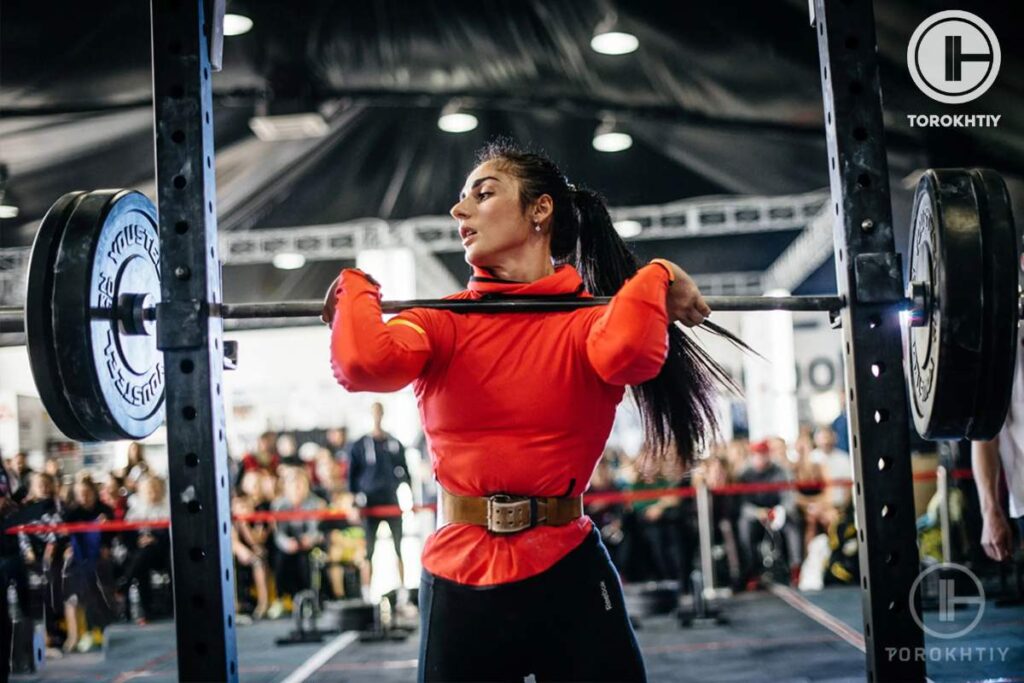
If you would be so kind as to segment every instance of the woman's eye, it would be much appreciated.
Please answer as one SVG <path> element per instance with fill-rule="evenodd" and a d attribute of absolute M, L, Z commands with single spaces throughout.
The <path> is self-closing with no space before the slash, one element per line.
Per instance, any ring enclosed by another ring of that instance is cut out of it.
<path fill-rule="evenodd" d="M 490 196 L 494 193 L 486 192 L 481 192 L 478 194 L 478 198 L 482 200 L 486 197 Z"/>

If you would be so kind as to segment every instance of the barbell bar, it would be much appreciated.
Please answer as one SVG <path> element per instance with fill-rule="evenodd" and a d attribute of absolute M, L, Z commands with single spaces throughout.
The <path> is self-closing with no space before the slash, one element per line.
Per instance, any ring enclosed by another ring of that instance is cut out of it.
<path fill-rule="evenodd" d="M 381 302 L 382 313 L 393 314 L 416 308 L 472 313 L 559 312 L 607 305 L 612 297 L 544 300 L 504 297 L 500 299 L 468 300 L 428 299 L 412 300 L 385 300 Z M 705 301 L 713 311 L 764 311 L 775 310 L 833 312 L 841 310 L 845 304 L 844 298 L 837 295 L 820 296 L 705 296 Z M 260 303 L 228 303 L 210 305 L 210 316 L 227 319 L 319 318 L 324 304 L 317 300 Z M 118 320 L 140 315 L 137 311 L 133 312 L 130 303 L 109 309 L 94 308 L 92 314 L 97 317 L 111 317 Z M 20 306 L 0 306 L 0 319 L 19 320 L 24 316 L 24 308 Z M 140 313 L 144 321 L 154 321 L 158 318 L 156 306 L 145 306 Z M 915 306 L 909 298 L 898 304 L 909 310 Z M 129 293 L 134 302 L 139 300 Z"/>
<path fill-rule="evenodd" d="M 254 303 L 195 302 L 186 310 L 161 305 L 160 240 L 156 207 L 140 193 L 125 189 L 70 193 L 57 201 L 41 222 L 31 253 L 25 307 L 0 307 L 0 319 L 23 317 L 31 367 L 43 404 L 61 432 L 80 440 L 143 438 L 156 429 L 163 420 L 163 349 L 199 339 L 189 323 L 208 316 L 226 319 L 320 318 L 322 301 Z M 899 262 L 891 253 L 872 254 L 851 267 L 859 268 L 857 300 L 851 305 L 882 305 L 890 311 L 910 312 L 899 316 L 905 342 L 904 367 L 915 426 L 924 438 L 990 438 L 999 432 L 1008 410 L 1018 346 L 1017 330 L 1021 306 L 1018 283 L 1018 241 L 1005 185 L 996 173 L 975 168 L 925 171 L 916 190 L 911 221 L 909 284 L 900 295 Z M 493 297 L 475 300 L 434 300 L 382 301 L 382 312 L 389 314 L 415 308 L 443 309 L 463 313 L 559 312 L 608 304 L 610 298 L 539 298 Z M 836 296 L 705 296 L 712 311 L 820 311 L 836 315 L 852 302 Z M 188 278 L 187 271 L 173 272 L 174 279 Z M 168 329 L 157 329 L 166 320 Z"/>

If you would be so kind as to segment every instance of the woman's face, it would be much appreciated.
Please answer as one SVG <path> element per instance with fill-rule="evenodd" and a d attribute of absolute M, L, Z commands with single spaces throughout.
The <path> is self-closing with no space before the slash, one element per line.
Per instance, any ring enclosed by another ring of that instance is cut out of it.
<path fill-rule="evenodd" d="M 295 504 L 299 504 L 307 498 L 309 494 L 310 488 L 308 480 L 304 476 L 297 474 L 293 474 L 286 479 L 284 486 L 285 494 L 289 500 Z"/>
<path fill-rule="evenodd" d="M 34 475 L 31 481 L 31 486 L 30 495 L 33 499 L 42 500 L 52 498 L 54 494 L 53 480 L 47 476 Z"/>
<path fill-rule="evenodd" d="M 74 494 L 76 502 L 86 507 L 91 507 L 96 501 L 96 495 L 94 489 L 87 484 L 79 482 L 74 487 Z"/>
<path fill-rule="evenodd" d="M 519 184 L 516 178 L 498 168 L 497 161 L 487 161 L 471 172 L 460 194 L 460 201 L 452 207 L 450 213 L 458 222 L 467 264 L 483 268 L 499 264 L 503 258 L 521 248 L 530 240 L 544 233 L 536 233 L 529 217 L 523 213 L 519 198 Z"/>

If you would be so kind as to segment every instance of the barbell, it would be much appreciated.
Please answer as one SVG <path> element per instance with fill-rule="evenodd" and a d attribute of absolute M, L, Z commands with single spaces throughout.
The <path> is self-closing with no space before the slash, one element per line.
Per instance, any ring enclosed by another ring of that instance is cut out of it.
<path fill-rule="evenodd" d="M 156 207 L 143 194 L 125 189 L 67 193 L 52 206 L 42 221 L 31 251 L 24 308 L 0 307 L 0 317 L 23 317 L 32 372 L 44 406 L 58 428 L 70 438 L 86 441 L 145 438 L 163 422 L 164 370 L 157 332 L 161 316 L 160 243 Z M 928 170 L 917 185 L 911 221 L 909 284 L 904 298 L 889 302 L 903 320 L 904 366 L 915 427 L 923 437 L 933 439 L 990 438 L 999 432 L 1009 407 L 1021 310 L 1018 280 L 1018 241 L 1005 182 L 993 171 L 977 169 Z M 384 314 L 421 307 L 467 314 L 560 312 L 608 304 L 608 297 L 528 299 L 499 297 L 476 300 L 418 300 L 381 302 Z M 841 296 L 705 296 L 713 311 L 791 310 L 837 313 L 848 304 Z M 201 302 L 210 316 L 231 319 L 320 317 L 322 301 L 239 303 Z M 188 279 L 188 269 L 177 267 L 170 277 Z"/>

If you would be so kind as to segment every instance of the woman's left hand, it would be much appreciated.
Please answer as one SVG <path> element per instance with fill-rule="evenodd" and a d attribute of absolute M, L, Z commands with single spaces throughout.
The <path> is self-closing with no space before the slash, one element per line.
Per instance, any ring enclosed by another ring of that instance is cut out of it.
<path fill-rule="evenodd" d="M 678 265 L 664 259 L 657 259 L 659 263 L 664 265 L 672 271 L 674 281 L 670 286 L 666 296 L 666 306 L 670 324 L 678 321 L 689 327 L 700 325 L 711 314 L 711 310 L 705 301 L 693 279 Z"/>

